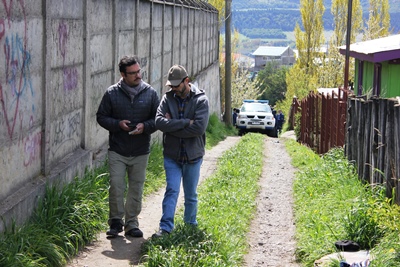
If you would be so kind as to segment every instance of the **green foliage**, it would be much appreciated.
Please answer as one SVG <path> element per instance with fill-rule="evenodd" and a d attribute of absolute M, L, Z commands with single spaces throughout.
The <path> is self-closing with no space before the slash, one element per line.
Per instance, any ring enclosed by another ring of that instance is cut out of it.
<path fill-rule="evenodd" d="M 159 266 L 240 266 L 243 256 L 247 250 L 247 242 L 243 236 L 247 231 L 255 209 L 255 200 L 258 190 L 257 182 L 261 174 L 263 161 L 262 160 L 263 143 L 264 137 L 260 134 L 250 134 L 243 137 L 237 145 L 225 153 L 219 161 L 217 171 L 200 185 L 199 190 L 199 196 L 198 227 L 184 225 L 182 221 L 182 209 L 177 217 L 177 227 L 171 234 L 156 239 L 152 239 L 143 246 L 144 266 L 154 267 Z"/>
<path fill-rule="evenodd" d="M 258 73 L 258 75 L 256 80 L 256 84 L 262 93 L 261 99 L 268 99 L 271 106 L 275 106 L 278 101 L 284 100 L 287 89 L 286 82 L 286 73 L 288 72 L 288 68 L 284 67 L 279 67 L 276 63 L 270 62 Z"/>
<path fill-rule="evenodd" d="M 249 75 L 247 71 L 243 71 L 245 72 L 238 72 L 236 75 L 234 80 L 232 84 L 232 90 L 231 94 L 232 102 L 232 108 L 239 108 L 242 104 L 244 99 L 261 99 L 261 96 L 264 90 L 264 89 L 261 88 L 257 86 L 256 82 L 251 81 L 248 77 L 249 77 Z"/>
<path fill-rule="evenodd" d="M 368 202 L 364 202 L 366 199 L 355 199 L 354 203 L 347 215 L 343 219 L 344 229 L 349 240 L 352 240 L 358 243 L 362 249 L 366 249 L 368 250 L 374 247 L 380 240 L 383 236 L 382 230 L 379 226 L 378 220 L 372 216 L 371 211 L 371 207 Z"/>
<path fill-rule="evenodd" d="M 295 137 L 296 135 L 296 140 L 300 140 L 301 130 L 301 110 L 295 114 L 295 123 L 296 123 L 294 127 Z"/>
<path fill-rule="evenodd" d="M 393 200 L 388 200 L 382 187 L 374 187 L 364 184 L 359 180 L 353 165 L 348 162 L 343 153 L 343 149 L 333 149 L 321 157 L 313 153 L 310 149 L 299 144 L 292 140 L 288 140 L 285 144 L 288 151 L 292 158 L 292 164 L 299 168 L 294 185 L 296 233 L 298 247 L 296 253 L 299 260 L 306 266 L 313 266 L 315 260 L 336 251 L 334 243 L 339 240 L 352 240 L 360 244 L 362 248 L 367 249 L 372 248 L 371 252 L 373 260 L 371 266 L 385 267 L 390 266 L 400 266 L 400 240 L 398 233 L 400 226 L 399 220 L 400 212 L 399 206 L 393 204 Z"/>
<path fill-rule="evenodd" d="M 108 165 L 106 161 L 102 166 L 95 170 L 86 173 L 83 178 L 77 179 L 67 185 L 59 184 L 47 187 L 43 198 L 38 200 L 38 204 L 30 221 L 21 226 L 13 225 L 0 234 L 0 266 L 9 267 L 24 267 L 65 266 L 67 260 L 77 254 L 82 247 L 96 239 L 98 232 L 105 229 L 108 218 L 108 190 L 109 182 Z M 154 192 L 164 185 L 165 181 L 162 150 L 161 144 L 153 143 L 151 149 L 144 191 L 144 195 L 148 195 Z M 236 128 L 225 128 L 214 113 L 210 118 L 210 122 L 207 129 L 207 142 L 209 147 L 216 144 L 228 135 L 236 134 Z"/>
<path fill-rule="evenodd" d="M 363 40 L 369 40 L 376 39 L 380 37 L 384 37 L 390 35 L 390 21 L 389 4 L 389 0 L 370 0 L 369 3 L 370 4 L 369 9 L 369 17 L 364 30 Z"/>
<path fill-rule="evenodd" d="M 247 37 L 252 38 L 269 38 L 282 39 L 286 39 L 286 35 L 282 30 L 278 29 L 258 28 L 252 28 L 248 29 L 244 29 L 241 31 L 245 33 Z"/>
<path fill-rule="evenodd" d="M 206 149 L 208 149 L 214 146 L 227 137 L 225 136 L 237 135 L 237 129 L 231 126 L 227 127 L 225 125 L 214 112 L 210 117 L 209 120 L 206 131 Z"/>
<path fill-rule="evenodd" d="M 108 176 L 104 173 L 105 169 L 104 165 L 95 172 L 88 172 L 83 179 L 76 179 L 71 183 L 63 187 L 61 185 L 47 187 L 45 197 L 39 200 L 39 203 L 30 221 L 21 227 L 13 226 L 0 235 L 0 250 L 2 254 L 0 258 L 0 266 L 64 266 L 70 256 L 76 255 L 79 249 L 89 242 L 95 239 L 97 232 L 104 228 L 104 223 L 107 219 L 107 193 Z"/>

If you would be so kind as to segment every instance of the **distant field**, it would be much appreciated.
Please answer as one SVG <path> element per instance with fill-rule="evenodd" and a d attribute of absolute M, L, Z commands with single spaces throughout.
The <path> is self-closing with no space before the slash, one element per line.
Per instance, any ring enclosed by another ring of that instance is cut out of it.
<path fill-rule="evenodd" d="M 288 38 L 284 39 L 251 39 L 242 34 L 239 35 L 239 45 L 236 52 L 246 55 L 250 55 L 260 46 L 264 46 L 262 45 L 269 46 L 267 45 L 278 46 L 285 46 L 290 45 L 288 46 L 294 47 L 295 45 L 295 37 L 294 32 L 284 32 Z M 332 31 L 325 31 L 325 40 L 328 41 L 332 34 Z"/>

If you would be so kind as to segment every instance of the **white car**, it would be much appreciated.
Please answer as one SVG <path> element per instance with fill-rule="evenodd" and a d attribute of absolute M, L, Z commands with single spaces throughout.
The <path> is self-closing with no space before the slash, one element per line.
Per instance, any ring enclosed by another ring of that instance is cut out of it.
<path fill-rule="evenodd" d="M 242 135 L 247 132 L 260 132 L 265 133 L 272 137 L 277 137 L 277 130 L 275 126 L 275 118 L 273 114 L 268 100 L 244 100 L 239 112 L 236 122 L 236 126 L 239 131 L 239 135 Z"/>

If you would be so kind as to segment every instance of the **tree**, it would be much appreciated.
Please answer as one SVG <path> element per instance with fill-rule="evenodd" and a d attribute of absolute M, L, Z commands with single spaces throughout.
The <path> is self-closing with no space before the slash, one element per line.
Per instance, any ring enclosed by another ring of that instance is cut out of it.
<path fill-rule="evenodd" d="M 390 34 L 390 23 L 389 4 L 388 0 L 370 0 L 369 3 L 370 4 L 369 11 L 369 18 L 366 26 L 364 30 L 363 40 L 365 41 L 387 36 Z"/>
<path fill-rule="evenodd" d="M 259 99 L 261 96 L 263 92 L 259 87 L 257 87 L 256 83 L 250 80 L 248 77 L 249 74 L 248 71 L 238 71 L 236 74 L 232 84 L 232 107 L 235 108 L 239 108 L 244 100 L 247 99 Z"/>
<path fill-rule="evenodd" d="M 300 0 L 300 9 L 304 33 L 297 23 L 295 29 L 296 45 L 298 52 L 298 58 L 295 64 L 287 73 L 286 77 L 287 91 L 284 100 L 277 102 L 277 107 L 287 114 L 290 108 L 291 103 L 294 96 L 301 99 L 307 95 L 311 91 L 316 91 L 318 83 L 319 67 L 316 63 L 316 59 L 321 59 L 322 55 L 320 51 L 321 46 L 324 42 L 322 17 L 325 9 L 322 0 Z"/>
<path fill-rule="evenodd" d="M 275 63 L 271 62 L 266 65 L 264 69 L 259 72 L 256 81 L 256 85 L 262 93 L 261 98 L 264 99 L 268 99 L 271 106 L 274 106 L 278 101 L 282 101 L 285 97 L 287 89 L 286 82 L 286 74 L 288 70 L 286 67 L 281 67 Z"/>
<path fill-rule="evenodd" d="M 300 64 L 296 64 L 288 70 L 286 77 L 287 91 L 284 100 L 277 102 L 277 107 L 287 114 L 290 108 L 292 102 L 293 96 L 301 100 L 309 94 L 311 88 L 312 91 L 316 90 L 317 86 L 317 76 L 313 76 L 306 79 L 304 77 L 308 75 L 305 68 L 301 68 Z"/>
<path fill-rule="evenodd" d="M 343 74 L 345 63 L 345 57 L 339 53 L 338 47 L 346 44 L 348 12 L 348 0 L 333 0 L 332 2 L 331 11 L 334 22 L 334 31 L 329 43 L 327 54 L 323 59 L 321 68 L 319 74 L 318 84 L 322 87 L 338 87 L 343 84 Z M 352 0 L 351 24 L 350 41 L 351 43 L 355 42 L 357 35 L 361 32 L 362 26 L 362 8 L 359 0 Z M 354 67 L 352 67 L 351 70 L 350 77 L 354 77 Z M 355 59 L 350 60 L 350 64 L 354 66 L 354 60 Z"/>
<path fill-rule="evenodd" d="M 301 30 L 300 26 L 296 23 L 295 32 L 296 42 L 296 46 L 298 50 L 298 59 L 297 64 L 306 71 L 306 74 L 311 75 L 315 75 L 316 67 L 313 61 L 320 56 L 320 50 L 321 46 L 324 42 L 323 27 L 323 22 L 322 17 L 325 9 L 323 4 L 323 0 L 300 0 L 300 10 L 304 31 Z"/>
<path fill-rule="evenodd" d="M 231 86 L 231 80 L 232 74 L 237 70 L 237 66 L 234 62 L 232 58 L 234 54 L 233 48 L 235 47 L 235 38 L 239 39 L 234 30 L 234 40 L 231 41 L 231 13 L 231 0 L 208 0 L 208 4 L 209 3 L 218 9 L 219 13 L 220 27 L 226 20 L 225 27 L 229 33 L 225 32 L 226 38 L 225 37 L 227 47 L 224 49 L 224 44 L 222 36 L 220 38 L 220 60 L 222 60 L 220 65 L 221 87 L 221 107 L 225 114 L 224 121 L 228 124 L 232 124 L 232 119 L 230 110 L 231 108 L 231 98 L 232 91 Z M 226 11 L 230 15 L 227 17 Z M 225 72 L 227 68 L 229 73 Z M 225 84 L 227 80 L 229 84 Z M 228 66 L 225 66 L 227 62 Z"/>

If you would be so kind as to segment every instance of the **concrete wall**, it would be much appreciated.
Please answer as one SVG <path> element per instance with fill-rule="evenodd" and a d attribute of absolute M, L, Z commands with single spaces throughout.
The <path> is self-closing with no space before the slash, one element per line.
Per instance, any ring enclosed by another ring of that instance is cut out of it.
<path fill-rule="evenodd" d="M 38 197 L 43 193 L 46 184 L 71 181 L 71 179 L 84 173 L 85 168 L 93 168 L 96 164 L 97 155 L 103 155 L 107 147 L 108 133 L 97 124 L 95 114 L 104 91 L 120 78 L 117 65 L 120 57 L 126 54 L 137 54 L 141 60 L 141 68 L 145 70 L 143 79 L 151 84 L 162 95 L 165 91 L 166 73 L 172 64 L 183 64 L 197 85 L 205 89 L 210 99 L 211 112 L 220 113 L 220 96 L 218 50 L 218 14 L 215 9 L 199 0 L 167 0 L 163 1 L 131 0 L 36 0 L 11 1 L 7 0 L 0 3 L 0 107 L 0 214 L 7 225 L 13 218 L 18 223 L 22 222 L 30 215 Z M 2 222 L 0 232 L 5 228 Z"/>

